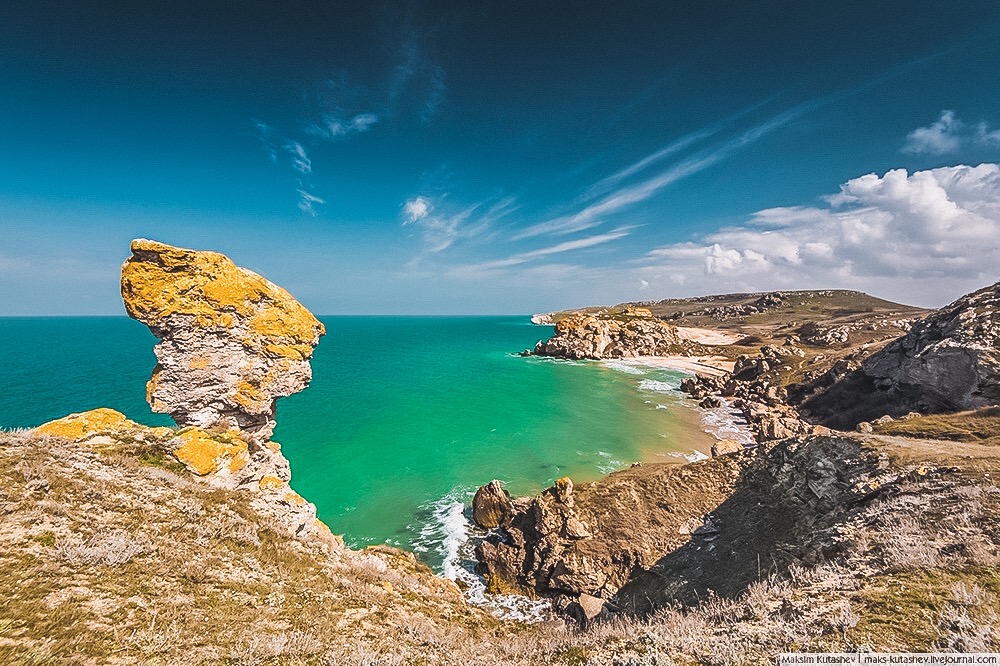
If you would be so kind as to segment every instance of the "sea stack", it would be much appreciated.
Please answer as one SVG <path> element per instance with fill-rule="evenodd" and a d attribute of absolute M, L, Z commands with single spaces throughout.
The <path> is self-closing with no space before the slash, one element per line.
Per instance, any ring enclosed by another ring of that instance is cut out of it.
<path fill-rule="evenodd" d="M 212 486 L 253 490 L 251 503 L 298 536 L 326 527 L 315 519 L 315 507 L 288 487 L 292 471 L 278 444 L 270 439 L 275 423 L 275 400 L 305 389 L 311 378 L 310 357 L 324 330 L 323 324 L 283 289 L 216 252 L 187 250 L 142 238 L 131 243 L 132 256 L 123 265 L 121 287 L 127 314 L 147 325 L 159 340 L 154 349 L 158 361 L 147 385 L 147 398 L 154 412 L 168 413 L 182 429 L 166 435 L 165 447 L 186 468 Z"/>
<path fill-rule="evenodd" d="M 158 361 L 147 387 L 147 398 L 154 412 L 167 413 L 181 426 L 194 426 L 219 431 L 237 430 L 246 438 L 261 442 L 269 438 L 275 425 L 275 399 L 301 391 L 311 381 L 310 357 L 325 327 L 286 291 L 253 272 L 235 265 L 229 258 L 216 252 L 187 250 L 140 238 L 131 244 L 132 256 L 123 264 L 121 290 L 127 314 L 147 325 L 159 341 L 154 350 Z"/>

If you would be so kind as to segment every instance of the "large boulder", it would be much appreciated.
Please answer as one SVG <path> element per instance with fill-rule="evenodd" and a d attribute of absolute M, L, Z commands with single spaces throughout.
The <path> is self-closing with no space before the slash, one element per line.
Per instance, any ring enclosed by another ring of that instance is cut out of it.
<path fill-rule="evenodd" d="M 493 480 L 488 484 L 478 489 L 474 496 L 472 504 L 473 520 L 478 526 L 488 529 L 493 529 L 504 523 L 511 513 L 511 504 L 509 495 L 499 480 Z"/>

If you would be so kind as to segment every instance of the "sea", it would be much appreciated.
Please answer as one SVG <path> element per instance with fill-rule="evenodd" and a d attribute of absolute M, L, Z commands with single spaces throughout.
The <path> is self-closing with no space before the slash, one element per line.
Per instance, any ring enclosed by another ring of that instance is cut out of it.
<path fill-rule="evenodd" d="M 318 516 L 353 548 L 385 543 L 413 551 L 439 573 L 477 588 L 469 551 L 476 532 L 469 519 L 469 502 L 477 487 L 499 478 L 513 495 L 536 494 L 558 478 L 569 475 L 576 483 L 594 480 L 637 462 L 702 459 L 715 437 L 744 437 L 726 410 L 696 410 L 678 390 L 683 373 L 624 361 L 569 361 L 517 355 L 553 333 L 552 327 L 532 325 L 528 316 L 480 317 L 398 317 L 322 316 L 327 332 L 314 352 L 312 384 L 303 392 L 279 400 L 275 438 L 292 465 L 292 487 L 317 506 Z M 124 317 L 0 318 L 0 429 L 24 428 L 95 407 L 111 407 L 146 425 L 173 425 L 169 416 L 152 413 L 145 399 L 145 384 L 155 363 L 154 338 L 144 325 Z"/>

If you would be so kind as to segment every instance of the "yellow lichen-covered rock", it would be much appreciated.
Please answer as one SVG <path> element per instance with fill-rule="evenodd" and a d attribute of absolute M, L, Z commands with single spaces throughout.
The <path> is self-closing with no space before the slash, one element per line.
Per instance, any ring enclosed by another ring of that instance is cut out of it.
<path fill-rule="evenodd" d="M 308 361 L 325 328 L 310 312 L 283 289 L 216 252 L 190 250 L 142 239 L 132 242 L 132 256 L 123 265 L 121 287 L 125 308 L 130 316 L 146 324 L 161 341 L 154 347 L 158 362 L 147 388 L 147 400 L 155 411 L 169 414 L 181 425 L 223 431 L 236 428 L 249 440 L 265 442 L 273 431 L 276 399 L 302 390 L 312 378 Z"/>
<path fill-rule="evenodd" d="M 166 441 L 174 457 L 205 482 L 220 487 L 252 490 L 251 505 L 299 537 L 315 533 L 315 508 L 287 486 L 292 472 L 278 444 L 269 440 L 275 424 L 276 399 L 305 389 L 311 378 L 309 360 L 325 327 L 286 291 L 257 274 L 238 266 L 222 254 L 184 249 L 149 240 L 134 240 L 131 257 L 123 264 L 121 290 L 127 314 L 147 325 L 159 340 L 154 349 L 158 362 L 147 385 L 147 400 L 155 412 L 170 414 L 183 429 Z"/>
<path fill-rule="evenodd" d="M 249 345 L 261 350 L 267 345 L 306 345 L 295 350 L 312 349 L 324 329 L 322 324 L 286 291 L 253 272 L 235 265 L 228 257 L 216 252 L 188 250 L 149 240 L 138 239 L 132 242 L 133 257 L 124 264 L 122 279 L 122 294 L 127 312 L 131 317 L 153 325 L 173 315 L 191 316 L 197 326 L 232 328 L 238 319 L 245 319 L 249 325 L 242 338 Z"/>
<path fill-rule="evenodd" d="M 248 448 L 246 441 L 227 434 L 211 433 L 199 428 L 188 428 L 179 432 L 171 442 L 174 457 L 194 473 L 203 476 L 215 473 L 222 469 L 232 470 L 234 462 L 241 462 L 245 467 Z"/>
<path fill-rule="evenodd" d="M 73 414 L 41 425 L 34 429 L 35 434 L 59 437 L 72 440 L 78 440 L 102 433 L 143 428 L 140 425 L 128 419 L 120 412 L 107 408 L 99 408 L 85 412 Z"/>
<path fill-rule="evenodd" d="M 286 485 L 285 481 L 273 475 L 267 475 L 260 479 L 259 486 L 260 490 L 271 490 L 281 488 Z"/>

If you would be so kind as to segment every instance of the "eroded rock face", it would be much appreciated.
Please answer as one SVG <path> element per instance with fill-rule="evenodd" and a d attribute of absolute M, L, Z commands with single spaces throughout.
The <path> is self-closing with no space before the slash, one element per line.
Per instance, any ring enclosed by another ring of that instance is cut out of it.
<path fill-rule="evenodd" d="M 132 242 L 133 256 L 123 264 L 121 288 L 127 314 L 147 325 L 160 341 L 154 349 L 158 362 L 147 388 L 147 397 L 154 412 L 168 413 L 179 425 L 218 430 L 239 430 L 244 438 L 262 442 L 268 439 L 275 424 L 275 399 L 301 391 L 312 378 L 308 360 L 324 329 L 323 324 L 284 290 L 254 272 L 238 267 L 221 253 L 187 250 L 143 239 Z"/>
<path fill-rule="evenodd" d="M 494 591 L 525 591 L 553 598 L 555 608 L 586 622 L 608 611 L 645 614 L 657 608 L 697 603 L 714 593 L 735 597 L 763 575 L 783 572 L 792 564 L 814 564 L 846 547 L 845 532 L 839 527 L 876 497 L 895 491 L 896 484 L 908 479 L 891 469 L 880 455 L 851 437 L 790 438 L 758 452 L 744 451 L 686 465 L 648 464 L 616 472 L 594 483 L 580 485 L 569 494 L 574 505 L 560 500 L 560 490 L 555 486 L 532 498 L 514 498 L 511 518 L 476 549 L 480 570 Z M 573 529 L 580 524 L 587 529 L 582 535 Z"/>
<path fill-rule="evenodd" d="M 863 362 L 862 371 L 874 380 L 877 386 L 890 388 L 901 394 L 918 394 L 927 411 L 967 409 L 1000 403 L 1000 282 L 959 299 L 915 324 L 909 332 Z"/>
<path fill-rule="evenodd" d="M 617 472 L 598 482 L 576 486 L 566 477 L 536 497 L 511 499 L 508 517 L 476 550 L 480 570 L 492 592 L 522 592 L 556 597 L 557 607 L 580 602 L 581 594 L 608 600 L 641 567 L 651 566 L 657 557 L 687 540 L 681 524 L 692 515 L 699 518 L 718 504 L 733 488 L 746 461 L 741 456 L 727 456 L 712 460 L 710 465 L 644 465 Z M 572 615 L 580 610 L 566 609 Z"/>
<path fill-rule="evenodd" d="M 675 352 L 683 343 L 676 328 L 657 319 L 640 318 L 623 321 L 599 318 L 587 315 L 576 315 L 561 320 L 556 324 L 554 336 L 547 341 L 539 342 L 533 351 L 535 355 L 577 359 L 595 359 L 666 355 Z"/>
<path fill-rule="evenodd" d="M 819 377 L 795 387 L 793 398 L 804 415 L 827 426 L 848 430 L 856 428 L 859 423 L 874 420 L 885 415 L 898 418 L 910 412 L 935 413 L 971 409 L 1000 403 L 1000 282 L 963 297 L 913 324 L 908 333 L 867 357 L 855 359 L 850 357 Z"/>

